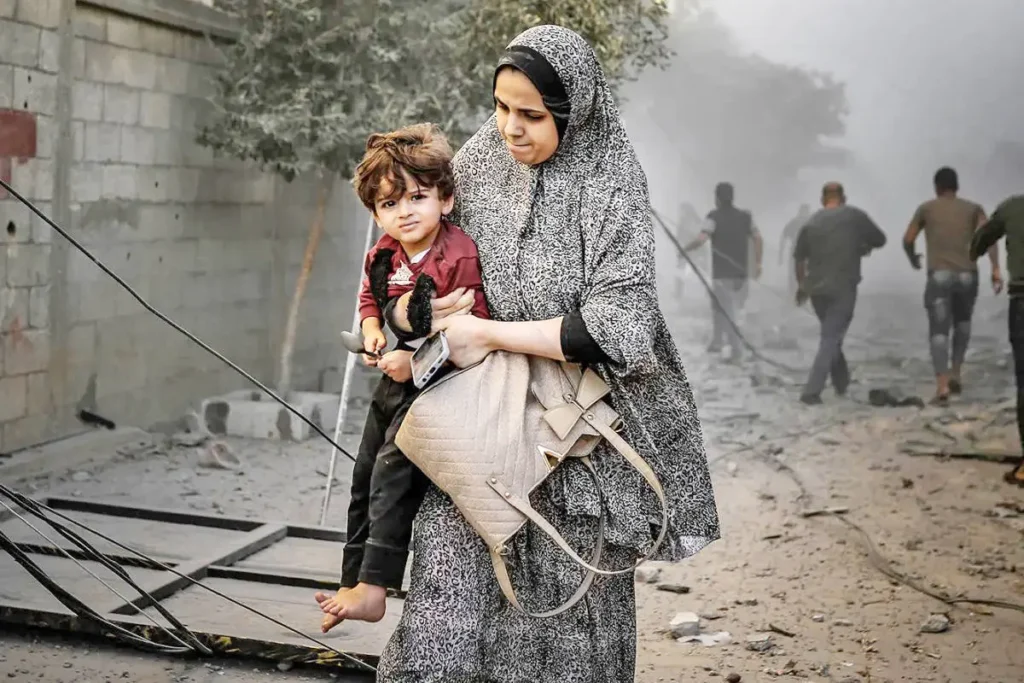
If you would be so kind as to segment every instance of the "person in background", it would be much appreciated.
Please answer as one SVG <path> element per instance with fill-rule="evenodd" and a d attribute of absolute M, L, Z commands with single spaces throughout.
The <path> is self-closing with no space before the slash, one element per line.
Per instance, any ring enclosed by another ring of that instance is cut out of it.
<path fill-rule="evenodd" d="M 797 239 L 793 255 L 795 277 L 797 281 L 796 303 L 800 305 L 809 298 L 821 325 L 819 347 L 800 399 L 806 405 L 822 404 L 821 393 L 829 376 L 836 394 L 843 397 L 851 380 L 848 366 L 842 351 L 842 344 L 853 317 L 858 287 L 861 277 L 861 258 L 886 244 L 886 236 L 863 210 L 847 204 L 843 186 L 837 182 L 829 182 L 822 187 L 822 208 L 810 217 Z"/>
<path fill-rule="evenodd" d="M 715 188 L 716 208 L 709 213 L 699 234 L 684 249 L 688 252 L 695 250 L 710 240 L 712 252 L 712 290 L 713 334 L 708 350 L 712 354 L 722 350 L 723 333 L 729 337 L 730 359 L 735 362 L 742 357 L 742 340 L 735 326 L 740 305 L 745 298 L 745 289 L 750 278 L 758 279 L 762 272 L 763 240 L 750 212 L 734 206 L 734 188 L 730 183 L 721 182 Z M 752 244 L 754 253 L 751 267 L 749 251 Z"/>
<path fill-rule="evenodd" d="M 806 224 L 811 214 L 809 204 L 801 204 L 795 217 L 786 224 L 781 235 L 779 245 L 778 262 L 780 266 L 786 265 L 788 288 L 789 296 L 794 297 L 797 290 L 797 282 L 795 278 L 795 271 L 792 261 L 793 250 L 800 232 Z"/>
<path fill-rule="evenodd" d="M 904 249 L 913 268 L 917 270 L 921 268 L 920 258 L 914 248 L 917 237 L 923 231 L 925 236 L 927 257 L 927 275 L 924 304 L 928 314 L 930 351 L 936 378 L 936 393 L 931 402 L 941 405 L 947 403 L 950 394 L 959 394 L 962 390 L 962 367 L 970 340 L 972 315 L 978 292 L 978 267 L 968 255 L 972 236 L 986 218 L 984 210 L 976 203 L 958 196 L 959 185 L 956 170 L 945 166 L 936 172 L 933 180 L 936 197 L 920 205 L 914 213 L 903 239 Z M 995 292 L 1001 291 L 1002 285 L 997 248 L 993 245 L 989 252 L 992 265 L 992 285 Z"/>
<path fill-rule="evenodd" d="M 694 206 L 689 202 L 683 202 L 680 206 L 675 232 L 676 239 L 680 245 L 685 244 L 701 229 L 702 221 Z M 689 269 L 689 263 L 683 254 L 679 253 L 673 244 L 672 248 L 676 253 L 676 266 L 673 279 L 673 292 L 678 302 L 683 298 L 684 279 Z"/>
<path fill-rule="evenodd" d="M 1009 273 L 1008 293 L 1010 301 L 1008 318 L 1009 336 L 1014 361 L 1017 395 L 1017 423 L 1023 456 L 1005 476 L 1005 480 L 1009 483 L 1024 487 L 1024 193 L 1010 197 L 999 205 L 987 222 L 974 232 L 970 246 L 969 256 L 973 262 L 986 252 L 991 255 L 998 240 L 1006 237 L 1007 265 Z"/>

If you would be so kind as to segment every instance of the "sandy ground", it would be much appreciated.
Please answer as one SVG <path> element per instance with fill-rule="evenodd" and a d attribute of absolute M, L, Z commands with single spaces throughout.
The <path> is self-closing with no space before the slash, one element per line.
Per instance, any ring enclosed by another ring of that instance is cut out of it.
<path fill-rule="evenodd" d="M 825 394 L 825 406 L 806 408 L 795 401 L 804 376 L 751 360 L 737 367 L 707 358 L 703 351 L 708 331 L 706 302 L 691 290 L 686 307 L 671 311 L 676 336 L 699 401 L 723 525 L 723 538 L 687 562 L 655 568 L 653 583 L 638 582 L 638 682 L 742 680 L 1007 682 L 1024 680 L 1024 613 L 969 605 L 951 606 L 884 575 L 876 564 L 883 563 L 927 590 L 946 595 L 1024 603 L 1024 493 L 1001 482 L 1004 466 L 980 461 L 907 455 L 907 443 L 919 450 L 966 443 L 978 448 L 986 441 L 1017 449 L 1009 412 L 996 409 L 1012 395 L 1004 300 L 983 295 L 978 307 L 966 392 L 947 408 L 874 408 L 865 402 L 869 388 L 891 387 L 927 398 L 931 390 L 923 311 L 917 294 L 903 299 L 863 295 L 847 349 L 856 381 L 847 399 Z M 27 482 L 23 489 L 316 524 L 329 449 L 317 441 L 289 444 L 231 441 L 246 463 L 245 474 L 197 469 L 195 451 L 180 449 L 145 458 L 124 458 L 84 474 Z M 172 681 L 327 680 L 326 673 L 310 670 L 280 672 L 264 663 L 167 659 L 46 634 L 7 632 L 0 633 L 0 675 L 23 681 Z M 814 319 L 755 287 L 744 325 L 755 345 L 785 365 L 807 367 L 816 344 Z M 713 646 L 677 641 L 669 631 L 670 620 L 681 611 L 698 613 L 703 635 L 729 634 Z M 921 625 L 938 613 L 950 620 L 945 633 L 921 633 Z M 844 516 L 802 516 L 805 511 L 833 507 L 848 509 Z M 331 523 L 342 527 L 343 507 L 332 507 Z"/>

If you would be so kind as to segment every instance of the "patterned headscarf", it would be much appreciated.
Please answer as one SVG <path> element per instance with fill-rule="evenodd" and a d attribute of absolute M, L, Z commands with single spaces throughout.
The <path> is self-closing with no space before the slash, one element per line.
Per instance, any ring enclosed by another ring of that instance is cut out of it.
<path fill-rule="evenodd" d="M 654 239 L 646 177 L 636 156 L 595 53 L 581 36 L 563 27 L 546 25 L 529 29 L 513 40 L 506 54 L 528 52 L 539 54 L 555 71 L 569 100 L 568 120 L 554 156 L 537 166 L 523 165 L 511 156 L 492 116 L 455 156 L 455 221 L 477 242 L 491 316 L 500 320 L 544 320 L 580 311 L 587 330 L 611 361 L 597 366 L 612 388 L 612 402 L 624 421 L 630 442 L 655 470 L 666 490 L 672 510 L 670 542 L 659 557 L 678 560 L 718 537 L 717 516 L 695 403 L 678 354 L 658 304 L 654 268 Z M 620 457 L 597 459 L 612 523 L 608 541 L 622 545 L 650 543 L 649 520 L 659 521 L 658 508 L 642 479 Z M 563 466 L 562 487 L 554 493 L 572 513 L 597 514 L 600 505 L 585 474 Z"/>

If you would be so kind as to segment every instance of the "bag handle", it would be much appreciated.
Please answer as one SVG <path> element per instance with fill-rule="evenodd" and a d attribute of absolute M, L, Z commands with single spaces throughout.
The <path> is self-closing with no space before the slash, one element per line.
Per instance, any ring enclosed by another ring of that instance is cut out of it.
<path fill-rule="evenodd" d="M 663 542 L 668 530 L 669 512 L 663 489 L 654 471 L 633 448 L 610 427 L 598 421 L 592 412 L 586 411 L 582 418 L 599 432 L 644 478 L 656 495 L 662 508 L 662 525 L 658 536 L 651 548 L 640 560 L 628 567 L 616 570 L 608 570 L 598 567 L 602 551 L 604 530 L 603 495 L 595 552 L 589 563 L 582 559 L 547 520 L 533 509 L 529 502 L 521 499 L 510 491 L 499 481 L 489 480 L 489 485 L 504 497 L 506 501 L 534 523 L 552 539 L 560 549 L 586 570 L 587 574 L 576 593 L 560 606 L 547 612 L 532 613 L 523 609 L 516 598 L 500 548 L 489 549 L 500 587 L 512 605 L 531 616 L 538 617 L 554 616 L 565 612 L 581 600 L 597 575 L 614 576 L 632 572 L 655 554 Z M 589 458 L 585 457 L 580 459 L 595 478 L 599 495 L 601 491 L 596 473 Z"/>
<path fill-rule="evenodd" d="M 542 612 L 530 612 L 522 607 L 516 596 L 502 551 L 501 546 L 488 549 L 499 585 L 506 598 L 517 609 L 532 617 L 545 618 L 562 614 L 571 608 L 582 599 L 589 590 L 596 576 L 595 572 L 588 569 L 579 587 L 571 597 L 558 607 Z M 599 564 L 603 551 L 605 520 L 602 512 L 599 516 L 594 550 L 591 559 L 591 564 L 595 565 Z M 567 550 L 573 557 L 575 554 L 558 533 L 544 518 L 534 513 L 554 535 L 544 529 L 563 550 Z M 580 459 L 598 484 L 597 475 L 589 458 L 585 457 Z M 603 511 L 603 495 L 598 486 L 601 507 Z M 579 562 L 585 567 L 587 563 Z"/>

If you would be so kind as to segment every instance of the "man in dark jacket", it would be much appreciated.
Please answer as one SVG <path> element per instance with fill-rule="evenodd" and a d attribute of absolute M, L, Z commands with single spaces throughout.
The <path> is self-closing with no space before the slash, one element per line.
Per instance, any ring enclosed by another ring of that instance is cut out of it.
<path fill-rule="evenodd" d="M 714 353 L 721 351 L 724 334 L 728 336 L 732 361 L 741 359 L 743 342 L 736 328 L 738 313 L 744 299 L 749 278 L 759 279 L 762 267 L 763 241 L 749 211 L 737 208 L 734 204 L 734 188 L 730 183 L 718 183 L 715 189 L 716 208 L 708 214 L 700 234 L 684 248 L 688 253 L 710 240 L 712 252 L 712 289 L 713 335 L 708 351 Z M 753 265 L 751 271 L 749 249 L 752 244 L 754 252 Z"/>
<path fill-rule="evenodd" d="M 970 259 L 976 260 L 991 249 L 1001 237 L 1006 237 L 1007 265 L 1010 278 L 1008 289 L 1010 299 L 1009 314 L 1009 336 L 1014 362 L 1017 392 L 1017 419 L 1019 436 L 1024 450 L 1024 195 L 1016 195 L 1001 203 L 989 220 L 973 234 L 970 250 Z M 1011 472 L 1007 473 L 1006 481 L 1024 487 L 1024 455 Z"/>
<path fill-rule="evenodd" d="M 861 279 L 861 259 L 874 249 L 881 248 L 886 242 L 886 236 L 866 213 L 858 208 L 847 205 L 843 186 L 835 181 L 824 184 L 821 201 L 823 208 L 810 217 L 798 237 L 793 256 L 798 290 L 796 300 L 800 306 L 808 297 L 822 326 L 819 347 L 800 400 L 807 404 L 819 404 L 826 380 L 830 374 L 833 387 L 838 395 L 845 395 L 851 377 L 841 347 L 853 316 L 858 285 Z"/>

